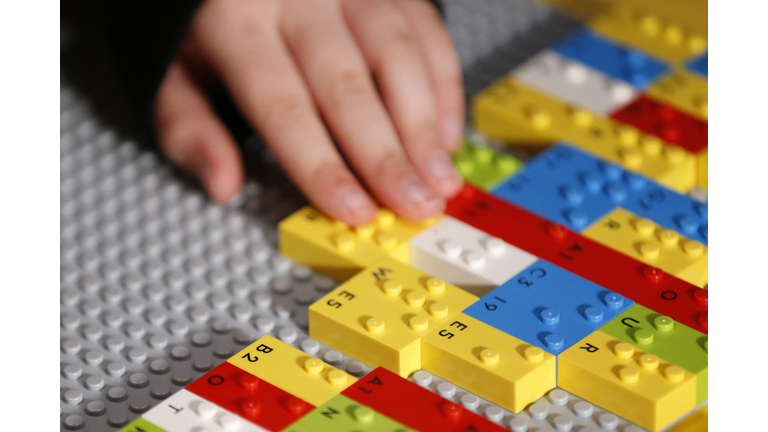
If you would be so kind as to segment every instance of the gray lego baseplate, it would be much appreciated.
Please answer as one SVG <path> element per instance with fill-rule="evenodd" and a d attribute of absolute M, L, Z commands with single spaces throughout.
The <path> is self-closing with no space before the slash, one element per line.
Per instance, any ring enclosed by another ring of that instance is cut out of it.
<path fill-rule="evenodd" d="M 61 139 L 60 144 L 60 402 L 61 430 L 116 431 L 263 335 L 270 334 L 360 378 L 371 369 L 307 337 L 307 307 L 337 284 L 279 255 L 276 250 L 276 223 L 305 202 L 282 175 L 249 180 L 238 199 L 228 207 L 212 203 L 195 183 L 179 173 L 144 143 L 126 136 L 120 97 L 114 97 L 115 79 L 83 59 L 79 50 L 72 48 L 85 38 L 66 22 L 62 29 Z M 465 0 L 447 0 L 446 18 L 461 57 L 467 92 L 470 96 L 573 28 L 578 23 L 528 0 L 487 0 L 479 7 Z M 500 416 L 509 428 L 512 415 L 488 407 L 460 389 L 462 403 L 475 404 L 491 419 Z M 271 164 L 256 145 L 253 156 Z M 90 84 L 87 88 L 72 83 L 70 75 Z M 552 430 L 532 421 L 532 430 Z"/>

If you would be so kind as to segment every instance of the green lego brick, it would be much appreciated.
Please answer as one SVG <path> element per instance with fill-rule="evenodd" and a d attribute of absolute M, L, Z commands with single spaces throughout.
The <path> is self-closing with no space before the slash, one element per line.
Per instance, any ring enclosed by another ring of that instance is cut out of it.
<path fill-rule="evenodd" d="M 135 420 L 123 428 L 117 432 L 166 432 L 165 430 L 144 419 L 140 417 Z"/>
<path fill-rule="evenodd" d="M 463 147 L 453 157 L 457 169 L 465 181 L 487 191 L 489 191 L 504 180 L 518 171 L 524 166 L 523 162 L 516 158 L 510 155 L 497 152 L 491 147 L 472 144 L 470 140 L 465 139 Z"/>
<path fill-rule="evenodd" d="M 358 403 L 342 395 L 337 395 L 299 420 L 282 432 L 355 432 L 359 431 L 374 432 L 404 432 L 412 430 L 374 410 Z"/>
<path fill-rule="evenodd" d="M 637 348 L 651 354 L 657 355 L 660 359 L 683 368 L 697 377 L 697 404 L 707 400 L 708 374 L 708 336 L 638 304 L 637 303 L 599 329 L 618 339 L 632 344 Z"/>

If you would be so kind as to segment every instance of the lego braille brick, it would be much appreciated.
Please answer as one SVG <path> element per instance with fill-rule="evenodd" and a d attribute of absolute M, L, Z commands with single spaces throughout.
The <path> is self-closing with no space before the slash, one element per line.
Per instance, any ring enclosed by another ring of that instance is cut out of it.
<path fill-rule="evenodd" d="M 465 291 L 398 261 L 388 258 L 363 271 L 310 306 L 310 319 L 309 334 L 313 338 L 372 367 L 382 366 L 402 376 L 407 376 L 421 367 L 421 338 L 436 326 L 442 325 L 475 301 L 477 297 Z"/>
<path fill-rule="evenodd" d="M 352 228 L 341 222 L 331 220 L 312 208 L 308 206 L 299 210 L 278 224 L 279 236 L 279 246 L 281 253 L 290 258 L 340 282 L 347 280 L 361 270 L 374 264 L 384 258 L 390 256 L 405 263 L 409 262 L 408 240 L 436 221 L 436 219 L 419 223 L 410 222 L 397 218 L 390 210 L 379 209 L 375 222 L 368 225 Z"/>
<path fill-rule="evenodd" d="M 705 150 L 698 155 L 698 173 L 697 177 L 698 182 L 698 186 L 706 190 L 708 189 L 708 150 Z"/>
<path fill-rule="evenodd" d="M 163 429 L 151 423 L 145 419 L 141 417 L 139 417 L 123 428 L 118 432 L 168 432 Z"/>
<path fill-rule="evenodd" d="M 704 54 L 692 60 L 688 64 L 688 69 L 693 71 L 699 74 L 705 76 L 703 77 L 708 78 L 708 53 L 704 53 Z"/>
<path fill-rule="evenodd" d="M 555 356 L 492 327 L 465 314 L 460 314 L 453 317 L 452 322 L 443 324 L 422 338 L 422 368 L 454 383 L 502 407 L 517 413 L 552 389 L 556 386 L 556 360 Z"/>
<path fill-rule="evenodd" d="M 460 150 L 452 156 L 455 166 L 466 182 L 468 182 L 486 190 L 490 190 L 497 184 L 516 172 L 520 170 L 523 166 L 523 162 L 511 155 L 498 152 L 491 147 L 486 145 L 480 145 L 471 143 L 468 139 L 465 139 L 464 144 Z"/>
<path fill-rule="evenodd" d="M 480 296 L 499 286 L 526 267 L 536 261 L 536 257 L 497 238 L 492 237 L 481 231 L 449 216 L 444 216 L 441 220 L 410 240 L 411 265 L 427 274 L 440 275 L 441 280 Z"/>
<path fill-rule="evenodd" d="M 678 423 L 669 428 L 666 432 L 695 432 L 708 431 L 708 404 L 705 404 L 695 411 L 687 416 Z"/>
<path fill-rule="evenodd" d="M 189 385 L 185 389 L 269 431 L 279 432 L 312 410 L 314 406 L 259 378 L 227 362 L 224 362 Z"/>
<path fill-rule="evenodd" d="M 497 237 L 523 250 L 647 307 L 669 316 L 680 322 L 704 333 L 708 332 L 707 301 L 700 288 L 629 257 L 557 224 L 552 223 L 519 207 L 467 185 L 462 191 L 447 203 L 447 214 L 489 234 Z"/>
<path fill-rule="evenodd" d="M 551 49 L 542 51 L 515 69 L 510 73 L 516 78 L 541 91 L 575 106 L 582 107 L 601 115 L 607 116 L 611 113 L 618 110 L 635 99 L 637 92 L 632 86 L 625 82 L 611 77 L 580 62 L 566 58 Z"/>
<path fill-rule="evenodd" d="M 678 110 L 672 106 L 653 99 L 645 95 L 641 95 L 631 103 L 610 115 L 613 119 L 633 126 L 646 133 L 658 136 L 666 142 L 677 145 L 695 154 L 708 147 L 708 123 Z"/>
<path fill-rule="evenodd" d="M 646 180 L 639 176 L 625 171 L 619 166 L 606 162 L 566 144 L 553 146 L 530 161 L 524 170 L 493 189 L 492 194 L 522 207 L 554 222 L 565 225 L 576 231 L 581 231 L 623 203 L 635 193 L 645 188 Z"/>
<path fill-rule="evenodd" d="M 708 121 L 708 84 L 706 80 L 692 73 L 682 69 L 676 69 L 661 77 L 647 89 L 646 94 L 653 98 L 671 105 L 692 116 L 700 120 Z"/>
<path fill-rule="evenodd" d="M 597 115 L 586 109 L 574 107 L 534 89 L 513 77 L 507 76 L 499 80 L 473 99 L 473 123 L 475 128 L 490 137 L 520 145 L 546 146 L 563 141 L 569 142 L 605 160 L 620 164 L 625 169 L 642 174 L 677 191 L 686 192 L 696 184 L 696 159 L 693 154 L 678 146 L 665 143 L 656 136 L 644 134 L 634 127 Z"/>
<path fill-rule="evenodd" d="M 503 432 L 504 428 L 455 403 L 448 401 L 437 395 L 383 368 L 379 367 L 359 380 L 355 385 L 348 388 L 341 394 L 359 403 L 369 407 L 410 428 L 421 431 L 434 431 L 457 432 L 462 431 L 493 432 Z"/>
<path fill-rule="evenodd" d="M 597 34 L 588 28 L 583 27 L 568 36 L 551 48 L 563 56 L 581 62 L 614 78 L 627 82 L 638 89 L 643 90 L 661 74 L 668 70 L 668 66 L 661 61 L 639 50 L 623 45 Z"/>
<path fill-rule="evenodd" d="M 681 367 L 697 377 L 697 404 L 707 400 L 708 396 L 708 336 L 701 333 L 641 305 L 635 305 L 601 328 L 604 333 L 621 340 L 632 344 L 638 349 L 659 356 L 662 360 Z"/>
<path fill-rule="evenodd" d="M 679 22 L 661 19 L 653 13 L 649 13 L 646 5 L 630 5 L 618 2 L 604 13 L 596 16 L 588 21 L 589 28 L 603 37 L 623 46 L 632 48 L 651 55 L 668 64 L 680 64 L 706 50 L 707 46 L 707 31 L 697 31 Z M 696 9 L 701 9 L 700 4 Z"/>
<path fill-rule="evenodd" d="M 570 430 L 587 432 L 592 431 L 615 430 L 623 432 L 645 432 L 646 430 L 630 422 L 561 389 L 554 389 L 531 404 L 524 410 L 518 413 L 513 413 L 445 380 L 422 369 L 411 376 L 413 382 L 453 402 L 459 403 L 466 409 L 483 415 L 490 420 L 509 428 L 514 432 L 528 431 L 551 432 Z"/>
<path fill-rule="evenodd" d="M 685 414 L 696 406 L 696 381 L 694 376 L 680 367 L 661 360 L 658 356 L 635 349 L 633 345 L 619 340 L 598 330 L 558 356 L 558 386 L 610 411 L 653 431 L 659 431 Z"/>
<path fill-rule="evenodd" d="M 257 377 L 314 406 L 321 405 L 350 385 L 354 383 L 356 378 L 328 364 L 270 336 L 265 336 L 258 340 L 229 359 L 229 363 Z"/>
<path fill-rule="evenodd" d="M 294 424 L 287 428 L 285 432 L 311 431 L 316 432 L 359 432 L 363 431 L 380 432 L 415 432 L 399 423 L 368 407 L 341 395 L 337 395 L 327 402 L 310 413 Z"/>
<path fill-rule="evenodd" d="M 649 219 L 645 219 L 619 208 L 615 210 L 585 230 L 582 235 L 598 242 L 626 255 L 652 266 L 657 267 L 666 272 L 701 288 L 708 284 L 708 248 L 698 241 L 688 239 L 674 231 L 659 226 Z"/>
<path fill-rule="evenodd" d="M 465 314 L 525 342 L 540 348 L 551 354 L 557 355 L 595 330 L 581 320 L 577 320 L 563 314 L 549 306 L 547 301 L 536 300 L 527 297 L 513 296 L 500 287 L 485 296 L 464 311 Z"/>
<path fill-rule="evenodd" d="M 547 307 L 559 313 L 594 329 L 598 329 L 632 306 L 634 302 L 620 294 L 615 293 L 544 260 L 539 260 L 522 271 L 493 292 L 495 296 L 503 296 L 511 301 L 521 296 L 545 303 Z"/>
<path fill-rule="evenodd" d="M 259 432 L 267 431 L 254 424 L 248 422 L 234 414 L 186 390 L 182 389 L 143 415 L 144 419 L 169 432 L 195 432 L 201 430 L 221 432 L 228 431 Z"/>

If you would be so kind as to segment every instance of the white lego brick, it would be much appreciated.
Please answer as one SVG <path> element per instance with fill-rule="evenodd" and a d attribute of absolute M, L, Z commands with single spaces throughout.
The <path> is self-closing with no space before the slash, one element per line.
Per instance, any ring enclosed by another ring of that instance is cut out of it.
<path fill-rule="evenodd" d="M 201 431 L 216 432 L 266 432 L 268 431 L 186 390 L 182 389 L 178 392 L 143 415 L 144 419 L 169 432 L 197 432 Z"/>
<path fill-rule="evenodd" d="M 628 83 L 611 77 L 580 62 L 565 58 L 553 50 L 546 49 L 539 53 L 512 71 L 512 75 L 531 86 L 574 105 L 582 107 L 602 115 L 608 115 L 624 106 L 633 100 L 638 92 Z"/>
<path fill-rule="evenodd" d="M 490 236 L 486 233 L 449 216 L 444 216 L 440 221 L 411 239 L 410 244 L 411 265 L 423 271 L 479 296 L 483 295 L 507 281 L 535 262 L 538 258 L 497 238 Z"/>

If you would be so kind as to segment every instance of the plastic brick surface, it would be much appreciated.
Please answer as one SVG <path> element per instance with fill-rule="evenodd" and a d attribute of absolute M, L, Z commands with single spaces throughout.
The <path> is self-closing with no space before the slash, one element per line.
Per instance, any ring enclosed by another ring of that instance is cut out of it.
<path fill-rule="evenodd" d="M 704 53 L 704 54 L 688 63 L 688 67 L 689 69 L 702 75 L 705 77 L 708 77 L 708 53 Z"/>
<path fill-rule="evenodd" d="M 663 360 L 683 368 L 696 376 L 697 384 L 697 404 L 707 400 L 708 396 L 708 336 L 689 327 L 676 322 L 672 319 L 640 305 L 635 305 L 601 328 L 603 332 L 623 341 L 633 344 L 636 348 L 651 354 L 657 355 Z"/>
<path fill-rule="evenodd" d="M 135 420 L 120 430 L 119 432 L 168 432 L 163 429 L 151 423 L 145 419 L 140 417 Z"/>
<path fill-rule="evenodd" d="M 420 270 L 432 275 L 439 275 L 446 282 L 480 296 L 499 286 L 526 267 L 536 261 L 537 257 L 523 251 L 501 240 L 449 216 L 444 216 L 440 221 L 411 239 L 410 244 L 411 265 Z"/>
<path fill-rule="evenodd" d="M 433 431 L 458 432 L 462 431 L 493 432 L 502 432 L 506 429 L 470 411 L 455 403 L 448 401 L 437 395 L 383 368 L 379 367 L 359 380 L 357 384 L 346 389 L 342 394 L 347 397 L 369 407 L 406 426 L 421 431 Z"/>
<path fill-rule="evenodd" d="M 378 432 L 416 432 L 372 409 L 342 395 L 338 395 L 333 398 L 304 417 L 284 432 L 292 432 L 306 431 L 319 432 L 359 432 L 363 431 Z"/>
<path fill-rule="evenodd" d="M 548 49 L 539 53 L 511 72 L 516 78 L 542 91 L 576 106 L 582 107 L 601 115 L 608 115 L 629 103 L 636 97 L 637 92 L 630 84 L 613 78 L 580 62 L 565 58 L 555 51 Z"/>
<path fill-rule="evenodd" d="M 448 202 L 446 213 L 451 216 L 501 239 L 523 250 L 647 307 L 653 309 L 697 330 L 707 333 L 708 324 L 706 291 L 657 269 L 626 256 L 570 230 L 560 225 L 554 224 L 519 207 L 470 186 L 466 186 L 459 194 Z"/>
<path fill-rule="evenodd" d="M 708 248 L 698 241 L 688 239 L 674 231 L 658 226 L 651 220 L 641 218 L 624 209 L 616 209 L 581 233 L 586 237 L 597 241 L 619 252 L 645 263 L 659 268 L 666 272 L 697 286 L 702 288 L 708 284 Z"/>
<path fill-rule="evenodd" d="M 696 406 L 696 381 L 694 376 L 682 368 L 661 360 L 655 355 L 644 352 L 598 330 L 558 356 L 558 386 L 653 431 L 659 431 L 691 410 Z"/>
<path fill-rule="evenodd" d="M 459 314 L 453 318 L 451 323 L 440 326 L 422 338 L 422 368 L 467 389 L 484 398 L 516 413 L 522 411 L 526 406 L 540 398 L 556 386 L 556 357 L 540 349 L 464 314 Z"/>
<path fill-rule="evenodd" d="M 596 114 L 586 109 L 575 107 L 536 89 L 509 75 L 500 79 L 475 97 L 472 102 L 473 124 L 476 129 L 490 137 L 519 145 L 546 146 L 563 141 L 567 141 L 608 161 L 619 164 L 625 169 L 636 172 L 678 191 L 688 192 L 696 183 L 696 156 L 678 146 L 666 143 L 656 136 L 645 134 L 636 128 Z"/>
<path fill-rule="evenodd" d="M 522 168 L 524 164 L 523 162 L 511 155 L 498 152 L 489 146 L 477 145 L 473 144 L 466 138 L 464 144 L 458 153 L 453 155 L 454 164 L 464 180 L 481 188 L 487 190 L 491 189 L 497 184 Z"/>
<path fill-rule="evenodd" d="M 146 420 L 162 428 L 168 432 L 193 432 L 201 430 L 220 432 L 231 431 L 254 432 L 268 432 L 264 429 L 246 421 L 240 417 L 186 390 L 182 389 L 143 415 Z"/>
<path fill-rule="evenodd" d="M 307 206 L 299 210 L 278 224 L 280 252 L 297 262 L 308 266 L 340 282 L 347 280 L 364 268 L 369 267 L 389 255 L 405 263 L 409 262 L 408 247 L 408 240 L 422 230 L 436 221 L 436 219 L 419 223 L 414 223 L 399 219 L 390 210 L 380 209 L 374 222 L 367 225 L 351 228 L 342 222 L 329 219 L 311 207 Z"/>
<path fill-rule="evenodd" d="M 431 329 L 446 322 L 477 300 L 476 296 L 407 265 L 392 259 L 385 259 L 354 277 L 310 306 L 310 336 L 322 343 L 353 357 L 372 367 L 382 366 L 402 376 L 407 376 L 421 367 L 421 337 Z"/>
<path fill-rule="evenodd" d="M 680 64 L 705 50 L 707 45 L 706 22 L 703 31 L 697 30 L 672 17 L 662 20 L 657 13 L 649 12 L 650 7 L 646 4 L 632 6 L 626 1 L 618 1 L 605 12 L 588 21 L 588 25 L 594 32 L 623 46 L 630 47 L 649 54 L 669 64 Z M 707 9 L 699 3 L 687 9 L 692 12 L 698 9 Z"/>
<path fill-rule="evenodd" d="M 314 406 L 319 406 L 353 383 L 356 378 L 322 361 L 284 343 L 270 336 L 264 336 L 228 360 L 231 364 L 257 377 Z"/>
<path fill-rule="evenodd" d="M 560 144 L 552 147 L 529 162 L 524 170 L 493 189 L 492 194 L 522 207 L 554 222 L 565 225 L 574 230 L 581 231 L 645 188 L 647 181 L 639 175 L 624 171 L 621 167 L 599 159 L 570 145 Z"/>
<path fill-rule="evenodd" d="M 680 146 L 692 153 L 697 153 L 708 147 L 708 123 L 679 110 L 673 106 L 653 99 L 645 95 L 641 95 L 631 103 L 611 115 L 616 120 L 633 126 L 646 133 L 658 136 L 666 142 Z"/>
<path fill-rule="evenodd" d="M 280 431 L 312 410 L 313 406 L 283 390 L 227 362 L 224 362 L 185 388 L 187 390 L 269 431 Z"/>
<path fill-rule="evenodd" d="M 596 329 L 601 327 L 633 305 L 635 303 L 620 294 L 615 293 L 544 260 L 539 260 L 494 291 L 496 295 L 504 294 L 507 298 L 511 299 L 523 296 L 544 303 L 550 308 L 574 320 Z"/>
<path fill-rule="evenodd" d="M 681 69 L 675 69 L 668 74 L 663 76 L 647 89 L 646 94 L 658 100 L 669 104 L 681 110 L 698 119 L 708 121 L 708 84 L 707 80 L 691 72 Z"/>
<path fill-rule="evenodd" d="M 603 37 L 585 27 L 576 31 L 554 46 L 554 50 L 566 57 L 579 61 L 612 77 L 629 83 L 639 89 L 644 89 L 660 75 L 669 68 L 663 62 L 648 55 L 639 50 L 622 45 Z"/>

